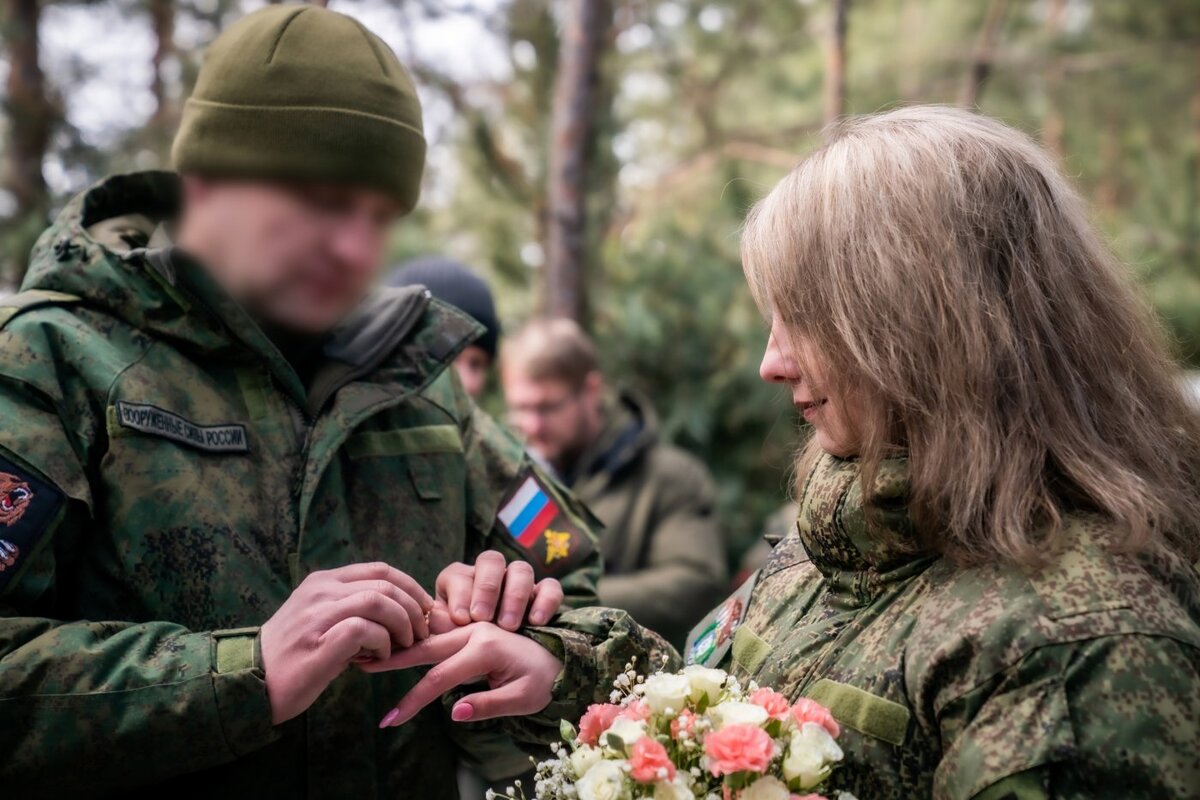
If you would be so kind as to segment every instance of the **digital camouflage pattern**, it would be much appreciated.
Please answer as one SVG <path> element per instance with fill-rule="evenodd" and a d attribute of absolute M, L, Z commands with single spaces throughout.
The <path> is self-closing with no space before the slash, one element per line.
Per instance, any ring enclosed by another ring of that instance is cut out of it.
<path fill-rule="evenodd" d="M 588 512 L 529 462 L 521 446 L 473 406 L 446 365 L 478 333 L 474 322 L 419 290 L 391 290 L 374 299 L 325 346 L 325 358 L 307 388 L 262 332 L 196 266 L 168 250 L 143 249 L 150 226 L 175 212 L 177 185 L 172 175 L 157 173 L 115 177 L 75 199 L 39 241 L 24 292 L 0 305 L 0 466 L 15 521 L 0 519 L 0 537 L 20 551 L 0 576 L 0 795 L 17 797 L 155 794 L 171 797 L 455 797 L 453 731 L 477 757 L 486 757 L 490 732 L 450 725 L 444 708 L 431 707 L 403 728 L 378 731 L 377 722 L 416 680 L 413 670 L 369 676 L 352 668 L 333 683 L 306 715 L 274 728 L 254 636 L 306 573 L 356 562 L 385 561 L 410 574 L 431 592 L 441 568 L 492 547 L 515 559 L 529 556 L 496 520 L 497 509 L 516 485 L 534 473 L 562 510 L 550 527 L 570 533 L 569 556 L 535 568 L 562 579 L 571 606 L 592 605 L 599 564 Z"/>
<path fill-rule="evenodd" d="M 905 508 L 906 474 L 902 460 L 885 464 L 864 505 L 858 464 L 825 456 L 809 478 L 801 496 L 798 528 L 776 547 L 759 576 L 728 655 L 720 664 L 741 678 L 776 688 L 793 699 L 806 696 L 828 705 L 843 728 L 844 765 L 833 774 L 832 787 L 872 800 L 998 798 L 1200 798 L 1200 577 L 1193 566 L 1169 551 L 1142 557 L 1114 555 L 1106 547 L 1112 528 L 1099 518 L 1081 515 L 1069 518 L 1070 545 L 1036 573 L 1001 565 L 965 569 L 916 551 Z M 592 661 L 585 647 L 568 651 L 568 669 L 597 682 L 599 696 L 620 666 Z M 562 687 L 581 695 L 584 683 Z M 875 509 L 869 526 L 863 507 Z"/>

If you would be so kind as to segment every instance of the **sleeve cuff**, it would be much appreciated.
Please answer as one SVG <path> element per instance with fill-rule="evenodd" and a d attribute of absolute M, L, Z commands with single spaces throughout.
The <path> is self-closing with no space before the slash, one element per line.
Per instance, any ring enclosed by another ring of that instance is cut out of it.
<path fill-rule="evenodd" d="M 235 756 L 240 756 L 258 749 L 278 739 L 281 734 L 272 723 L 272 712 L 266 686 L 258 628 L 243 628 L 212 632 L 212 673 L 213 685 L 220 721 L 228 746 Z"/>

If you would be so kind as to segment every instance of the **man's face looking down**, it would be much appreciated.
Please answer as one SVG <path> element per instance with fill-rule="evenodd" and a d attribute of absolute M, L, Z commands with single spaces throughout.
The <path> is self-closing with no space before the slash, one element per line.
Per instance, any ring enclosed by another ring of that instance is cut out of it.
<path fill-rule="evenodd" d="M 299 333 L 326 333 L 346 317 L 365 297 L 379 270 L 391 226 L 401 214 L 400 204 L 384 193 L 354 186 L 204 179 L 189 175 L 184 182 L 184 211 L 177 240 L 181 247 L 199 259 L 228 294 L 260 321 Z"/>

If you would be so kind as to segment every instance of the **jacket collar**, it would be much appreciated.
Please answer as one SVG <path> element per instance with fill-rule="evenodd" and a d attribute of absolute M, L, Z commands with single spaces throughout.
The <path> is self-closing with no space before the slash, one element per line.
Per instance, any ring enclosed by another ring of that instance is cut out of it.
<path fill-rule="evenodd" d="M 907 509 L 908 486 L 906 461 L 901 457 L 883 462 L 865 496 L 859 461 L 836 458 L 827 454 L 821 456 L 805 483 L 801 498 L 797 529 L 800 540 L 815 566 L 829 578 L 846 573 L 871 573 L 882 577 L 897 571 L 908 572 L 911 565 L 931 558 L 919 550 Z"/>

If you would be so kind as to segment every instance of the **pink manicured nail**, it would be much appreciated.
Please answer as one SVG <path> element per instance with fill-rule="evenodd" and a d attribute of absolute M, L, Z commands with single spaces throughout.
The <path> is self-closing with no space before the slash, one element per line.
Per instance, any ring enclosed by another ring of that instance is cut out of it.
<path fill-rule="evenodd" d="M 458 722 L 467 721 L 473 716 L 474 710 L 470 704 L 464 703 L 459 703 L 454 706 L 452 710 L 452 720 Z"/>
<path fill-rule="evenodd" d="M 399 717 L 400 715 L 399 710 L 394 708 L 386 714 L 379 724 L 380 729 L 392 726 Z"/>

